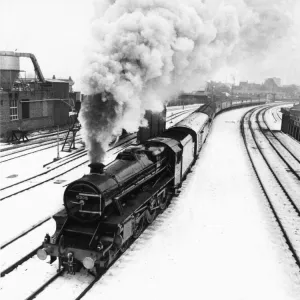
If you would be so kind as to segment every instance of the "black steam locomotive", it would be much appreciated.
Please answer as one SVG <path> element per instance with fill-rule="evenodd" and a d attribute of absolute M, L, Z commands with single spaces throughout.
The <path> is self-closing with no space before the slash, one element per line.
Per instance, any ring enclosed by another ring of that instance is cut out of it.
<path fill-rule="evenodd" d="M 53 236 L 46 235 L 42 249 L 39 249 L 37 254 L 40 259 L 46 259 L 49 254 L 51 263 L 58 258 L 59 268 L 64 267 L 72 274 L 84 267 L 98 274 L 109 266 L 117 256 L 126 249 L 130 240 L 138 237 L 146 225 L 151 223 L 157 214 L 165 209 L 174 193 L 180 186 L 195 161 L 206 138 L 216 112 L 229 107 L 222 104 L 213 104 L 203 106 L 184 120 L 178 123 L 164 132 L 159 136 L 148 140 L 144 143 L 137 146 L 132 146 L 118 154 L 117 158 L 107 166 L 97 163 L 90 164 L 90 173 L 68 185 L 64 194 L 64 203 L 65 209 L 53 216 L 56 223 L 56 230 Z M 237 107 L 243 103 L 235 103 Z"/>
<path fill-rule="evenodd" d="M 90 173 L 68 185 L 64 194 L 64 203 L 65 209 L 53 216 L 56 223 L 56 231 L 53 236 L 46 235 L 42 249 L 38 250 L 38 258 L 45 259 L 49 255 L 52 262 L 58 258 L 59 268 L 64 267 L 71 273 L 78 271 L 82 266 L 89 270 L 94 269 L 97 274 L 103 269 L 107 268 L 119 253 L 125 250 L 130 240 L 139 236 L 146 224 L 150 224 L 154 219 L 156 215 L 165 209 L 174 191 L 178 189 L 197 156 L 208 133 L 214 112 L 209 116 L 205 113 L 199 111 L 194 113 L 159 136 L 137 146 L 131 146 L 119 154 L 113 162 L 106 166 L 99 163 L 90 163 Z"/>

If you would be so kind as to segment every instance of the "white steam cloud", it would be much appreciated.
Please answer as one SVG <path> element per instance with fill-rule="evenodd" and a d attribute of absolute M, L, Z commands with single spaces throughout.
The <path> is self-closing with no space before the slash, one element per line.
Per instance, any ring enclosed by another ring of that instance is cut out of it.
<path fill-rule="evenodd" d="M 244 0 L 214 1 L 184 0 L 120 0 L 112 1 L 95 1 L 95 18 L 92 29 L 93 38 L 87 54 L 83 76 L 84 92 L 90 95 L 105 93 L 107 97 L 91 97 L 82 103 L 82 109 L 80 115 L 84 136 L 92 161 L 102 161 L 112 135 L 119 134 L 122 128 L 131 132 L 136 131 L 143 122 L 143 116 L 146 109 L 160 111 L 167 100 L 181 91 L 197 90 L 224 62 L 236 60 L 246 53 L 254 54 L 263 53 L 276 42 L 284 37 L 291 25 L 289 10 L 294 1 L 266 0 Z"/>

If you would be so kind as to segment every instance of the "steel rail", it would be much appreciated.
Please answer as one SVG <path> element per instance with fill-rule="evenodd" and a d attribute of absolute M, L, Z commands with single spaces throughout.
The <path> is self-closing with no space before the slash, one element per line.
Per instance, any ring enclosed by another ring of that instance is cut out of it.
<path fill-rule="evenodd" d="M 6 247 L 12 243 L 16 241 L 22 237 L 26 235 L 32 231 L 46 222 L 52 218 L 50 217 L 49 216 L 44 219 L 40 221 L 34 225 L 32 226 L 28 229 L 24 231 L 18 235 L 14 237 L 14 238 L 7 242 L 6 242 L 0 246 L 0 250 L 4 249 Z"/>
<path fill-rule="evenodd" d="M 255 108 L 245 113 L 240 124 L 240 129 L 241 133 L 248 156 L 253 169 L 260 186 L 272 212 L 279 227 L 282 233 L 286 243 L 293 256 L 298 267 L 299 269 L 300 267 L 300 259 L 295 249 L 292 244 L 291 240 L 290 240 L 286 231 L 284 228 L 283 224 L 282 224 L 278 215 L 267 192 L 264 184 L 261 178 L 257 169 L 250 153 L 245 134 L 245 130 L 244 126 L 245 120 L 247 114 L 251 114 L 250 115 L 248 123 L 249 126 L 251 116 L 257 108 Z M 253 136 L 253 132 L 251 131 L 252 136 L 260 152 L 260 153 L 265 161 L 264 155 L 263 157 L 260 147 L 259 148 L 255 139 Z M 267 165 L 269 169 L 269 165 L 267 164 Z M 272 173 L 273 174 L 272 170 L 270 170 Z M 251 126 L 249 129 L 251 130 Z"/>
<path fill-rule="evenodd" d="M 1 270 L 0 277 L 3 277 L 8 274 L 14 270 L 20 265 L 35 255 L 38 250 L 38 249 L 42 248 L 42 244 L 35 248 L 35 249 L 31 251 L 27 254 L 2 271 Z"/>
<path fill-rule="evenodd" d="M 251 125 L 250 116 L 249 120 L 248 125 L 250 129 L 253 139 L 257 147 L 257 148 L 261 154 L 261 155 L 265 162 L 275 179 L 278 184 L 279 185 L 286 196 L 299 216 L 300 216 L 300 211 L 289 194 L 288 192 L 283 185 L 276 174 L 268 161 L 266 157 L 263 153 L 262 149 L 257 141 L 257 140 L 255 137 L 254 131 Z M 256 121 L 259 125 L 258 117 L 257 113 L 256 116 Z M 265 109 L 263 108 L 258 108 L 259 111 Z"/>
<path fill-rule="evenodd" d="M 56 147 L 57 146 L 57 142 L 56 138 L 54 138 L 46 141 L 41 145 L 40 146 L 39 142 L 31 144 L 33 147 L 31 147 L 7 154 L 1 156 L 1 158 L 5 158 L 5 157 L 14 155 L 18 153 L 23 152 L 34 149 L 43 147 L 44 148 L 33 151 L 6 159 L 5 159 L 1 161 L 0 159 L 0 164 L 11 160 L 29 155 L 33 153 L 39 152 L 45 150 Z M 171 121 L 181 115 L 197 109 L 198 108 L 191 108 L 184 111 L 181 111 L 177 112 L 166 118 L 167 122 Z M 64 136 L 60 137 L 59 145 L 62 145 L 64 141 Z M 12 148 L 0 150 L 0 152 L 8 151 L 12 149 L 15 149 L 15 147 Z M 48 135 L 46 136 L 53 136 L 57 135 L 57 133 L 53 133 Z M 83 140 L 80 138 L 76 138 L 77 142 Z M 45 136 L 46 137 L 33 138 L 36 139 L 42 139 L 47 137 Z M 68 131 L 66 130 L 60 132 L 61 135 L 61 133 L 65 133 Z M 52 145 L 50 146 L 46 147 L 43 146 L 48 146 L 46 145 Z M 33 139 L 29 140 L 32 141 Z M 25 145 L 22 146 L 25 147 Z"/>
<path fill-rule="evenodd" d="M 73 170 L 74 169 L 79 167 L 89 162 L 89 160 L 85 160 L 85 161 L 61 173 L 41 181 L 26 188 L 13 193 L 1 198 L 0 197 L 0 201 L 2 201 L 13 196 L 28 190 L 45 183 L 63 175 Z M 79 158 L 83 157 L 87 154 L 85 152 L 77 157 L 72 159 L 72 160 L 65 162 L 51 169 L 41 173 L 28 179 L 19 182 L 10 186 L 0 189 L 3 190 L 13 187 L 17 185 L 25 182 L 30 180 L 44 175 L 52 171 L 78 159 Z M 113 150 L 113 149 L 121 146 L 124 144 L 128 143 L 128 140 L 120 144 L 119 144 L 113 148 L 109 149 L 109 151 Z M 134 137 L 129 140 L 133 140 L 132 141 L 136 138 Z"/>
<path fill-rule="evenodd" d="M 0 163 L 2 163 L 16 159 L 22 157 L 38 152 L 46 150 L 51 148 L 55 148 L 57 146 L 57 142 L 56 140 L 52 140 L 48 142 L 46 142 L 42 145 L 37 145 L 33 147 L 25 149 L 18 151 L 20 152 L 24 152 L 28 150 L 30 152 L 27 153 L 12 157 L 0 161 Z M 2 156 L 0 158 L 10 156 L 17 154 L 18 152 L 16 152 Z M 64 143 L 64 139 L 62 138 L 60 138 L 59 144 L 60 146 Z M 81 140 L 81 138 L 76 138 L 76 142 L 80 142 Z M 32 150 L 32 149 L 36 149 L 37 150 L 31 151 L 30 150 Z M 37 149 L 35 148 L 39 148 L 40 149 Z M 45 148 L 42 148 L 43 147 Z"/>
<path fill-rule="evenodd" d="M 286 146 L 274 133 L 270 128 L 268 124 L 267 123 L 265 116 L 267 109 L 265 109 L 262 115 L 263 117 L 263 121 L 268 129 L 269 131 L 278 142 L 283 146 L 296 161 L 300 164 L 300 160 L 289 150 Z M 284 160 L 279 152 L 270 142 L 270 143 L 278 155 Z M 296 173 L 297 178 L 300 179 L 300 176 Z M 264 134 L 268 140 L 269 140 L 263 131 L 261 130 Z M 260 129 L 261 127 L 259 123 Z"/>
<path fill-rule="evenodd" d="M 49 285 L 56 279 L 64 273 L 65 271 L 66 270 L 62 269 L 58 272 L 48 280 L 34 292 L 24 300 L 31 300 L 33 299 L 39 294 Z"/>

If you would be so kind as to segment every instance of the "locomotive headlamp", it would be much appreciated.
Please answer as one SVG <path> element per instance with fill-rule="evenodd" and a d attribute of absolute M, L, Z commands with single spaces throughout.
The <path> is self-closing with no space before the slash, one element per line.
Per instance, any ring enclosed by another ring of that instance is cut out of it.
<path fill-rule="evenodd" d="M 84 261 L 82 262 L 85 268 L 88 269 L 92 269 L 94 266 L 94 260 L 90 257 L 86 257 L 82 260 Z"/>
<path fill-rule="evenodd" d="M 48 254 L 47 253 L 45 249 L 43 247 L 41 250 L 40 248 L 37 252 L 37 255 L 40 260 L 44 260 L 46 259 Z"/>

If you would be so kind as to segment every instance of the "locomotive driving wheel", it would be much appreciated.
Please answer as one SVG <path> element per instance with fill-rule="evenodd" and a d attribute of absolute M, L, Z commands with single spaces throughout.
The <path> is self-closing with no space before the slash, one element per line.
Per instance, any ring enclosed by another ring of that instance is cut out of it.
<path fill-rule="evenodd" d="M 150 224 L 152 223 L 155 218 L 157 211 L 156 209 L 152 210 L 150 208 L 146 210 L 145 213 L 145 218 L 147 223 Z"/>
<path fill-rule="evenodd" d="M 148 224 L 151 224 L 157 215 L 158 209 L 157 202 L 157 198 L 155 197 L 153 197 L 150 201 L 149 205 L 145 212 L 145 219 Z"/>
<path fill-rule="evenodd" d="M 162 193 L 158 198 L 158 202 L 160 210 L 163 211 L 166 209 L 168 203 L 169 197 L 164 193 Z"/>
<path fill-rule="evenodd" d="M 120 252 L 123 253 L 126 251 L 130 244 L 129 238 L 125 243 L 124 242 L 120 248 Z"/>
<path fill-rule="evenodd" d="M 133 236 L 134 238 L 138 238 L 142 232 L 144 228 L 144 217 L 142 217 L 139 221 L 139 222 L 135 224 L 134 233 L 133 231 Z"/>

